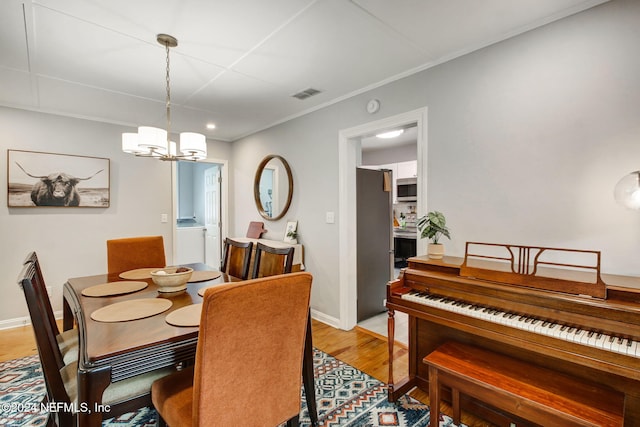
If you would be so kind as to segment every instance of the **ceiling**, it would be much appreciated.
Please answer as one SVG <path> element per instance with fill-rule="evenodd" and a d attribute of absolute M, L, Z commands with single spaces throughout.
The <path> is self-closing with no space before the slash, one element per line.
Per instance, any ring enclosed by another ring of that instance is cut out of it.
<path fill-rule="evenodd" d="M 369 151 L 384 150 L 393 147 L 397 147 L 405 145 L 417 144 L 417 126 L 414 124 L 406 127 L 402 127 L 403 133 L 393 138 L 380 138 L 375 135 L 363 137 L 360 139 L 362 152 Z"/>
<path fill-rule="evenodd" d="M 176 36 L 180 44 L 171 51 L 172 131 L 196 131 L 210 138 L 231 141 L 440 63 L 596 5 L 607 0 L 179 0 L 1 0 L 0 5 L 0 105 L 131 126 L 146 125 L 165 127 L 165 49 L 155 41 L 158 32 Z M 301 101 L 290 95 L 311 87 L 322 93 Z M 205 130 L 206 123 L 216 123 L 216 129 Z"/>

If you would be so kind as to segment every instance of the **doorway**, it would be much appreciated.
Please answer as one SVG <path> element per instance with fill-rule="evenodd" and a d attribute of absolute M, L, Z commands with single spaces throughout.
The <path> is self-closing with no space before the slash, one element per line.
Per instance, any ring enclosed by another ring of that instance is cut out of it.
<path fill-rule="evenodd" d="M 361 163 L 361 138 L 370 135 L 393 128 L 413 125 L 417 126 L 417 166 L 418 170 L 417 187 L 419 198 L 417 205 L 418 212 L 424 212 L 426 208 L 427 194 L 426 176 L 427 156 L 427 107 L 419 109 L 395 116 L 386 118 L 339 131 L 339 203 L 341 207 L 339 214 L 339 251 L 340 311 L 339 328 L 346 330 L 352 329 L 357 323 L 357 216 L 356 201 L 357 197 L 356 186 L 356 169 Z"/>
<path fill-rule="evenodd" d="M 173 195 L 175 224 L 173 234 L 173 264 L 179 264 L 202 262 L 213 268 L 219 268 L 222 250 L 222 236 L 226 234 L 227 214 L 227 179 L 228 173 L 226 160 L 207 159 L 199 162 L 180 161 L 176 162 L 174 168 L 174 187 Z"/>
<path fill-rule="evenodd" d="M 222 242 L 221 235 L 221 224 L 220 220 L 221 204 L 220 194 L 221 192 L 221 167 L 217 163 L 205 168 L 204 176 L 204 263 L 212 267 L 216 267 L 221 265 Z"/>

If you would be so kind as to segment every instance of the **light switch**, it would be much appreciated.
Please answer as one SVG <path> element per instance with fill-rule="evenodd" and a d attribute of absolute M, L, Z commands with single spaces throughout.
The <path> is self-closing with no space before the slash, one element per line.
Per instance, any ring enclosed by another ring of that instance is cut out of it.
<path fill-rule="evenodd" d="M 168 214 L 161 214 L 161 223 L 167 223 L 168 221 Z"/>
<path fill-rule="evenodd" d="M 333 224 L 331 223 L 335 223 L 335 216 L 334 212 L 326 212 L 326 223 Z"/>

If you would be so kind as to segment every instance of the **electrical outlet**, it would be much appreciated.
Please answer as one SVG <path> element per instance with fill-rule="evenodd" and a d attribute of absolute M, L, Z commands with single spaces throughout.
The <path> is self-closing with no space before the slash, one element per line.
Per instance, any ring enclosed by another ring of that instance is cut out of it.
<path fill-rule="evenodd" d="M 330 211 L 328 212 L 326 212 L 326 223 L 333 224 L 331 223 L 335 223 L 335 216 L 334 212 Z"/>

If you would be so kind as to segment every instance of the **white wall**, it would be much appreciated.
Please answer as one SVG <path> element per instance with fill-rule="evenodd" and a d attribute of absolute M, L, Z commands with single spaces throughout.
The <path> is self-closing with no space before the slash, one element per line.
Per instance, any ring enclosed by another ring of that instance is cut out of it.
<path fill-rule="evenodd" d="M 68 277 L 98 274 L 106 272 L 106 239 L 145 235 L 163 235 L 168 261 L 171 257 L 173 221 L 163 224 L 159 220 L 162 213 L 172 216 L 171 184 L 171 163 L 134 157 L 123 153 L 120 147 L 121 133 L 130 129 L 119 126 L 0 107 L 0 128 L 2 132 L 0 148 L 6 157 L 6 149 L 15 149 L 110 158 L 111 204 L 109 208 L 7 208 L 5 190 L 0 209 L 0 276 L 3 282 L 3 296 L 0 300 L 0 327 L 15 325 L 17 319 L 29 317 L 24 297 L 16 281 L 22 262 L 30 251 L 37 251 L 48 286 L 53 286 L 53 310 L 61 310 L 62 286 Z M 208 141 L 210 157 L 229 158 L 230 148 L 228 143 Z M 0 188 L 7 189 L 6 160 L 0 178 Z"/>
<path fill-rule="evenodd" d="M 288 218 L 299 220 L 299 239 L 305 246 L 305 264 L 314 277 L 312 308 L 334 319 L 339 316 L 338 224 L 325 224 L 325 211 L 338 212 L 338 130 L 428 106 L 428 161 L 424 171 L 428 184 L 427 209 L 445 212 L 452 231 L 452 241 L 445 241 L 449 255 L 463 255 L 465 241 L 476 241 L 601 250 L 604 272 L 640 275 L 637 256 L 640 251 L 640 213 L 628 211 L 613 202 L 613 187 L 620 177 L 640 167 L 640 55 L 636 54 L 640 38 L 640 1 L 616 0 L 449 62 L 235 142 L 233 148 L 235 191 L 234 197 L 235 233 L 243 235 L 250 220 L 260 220 L 250 194 L 239 189 L 251 188 L 252 173 L 264 155 L 282 154 L 290 162 L 296 187 Z M 266 224 L 270 238 L 279 238 L 284 229 L 285 220 Z M 383 104 L 377 115 L 366 114 L 365 104 L 374 97 Z M 418 250 L 423 252 L 427 242 L 421 241 Z"/>

